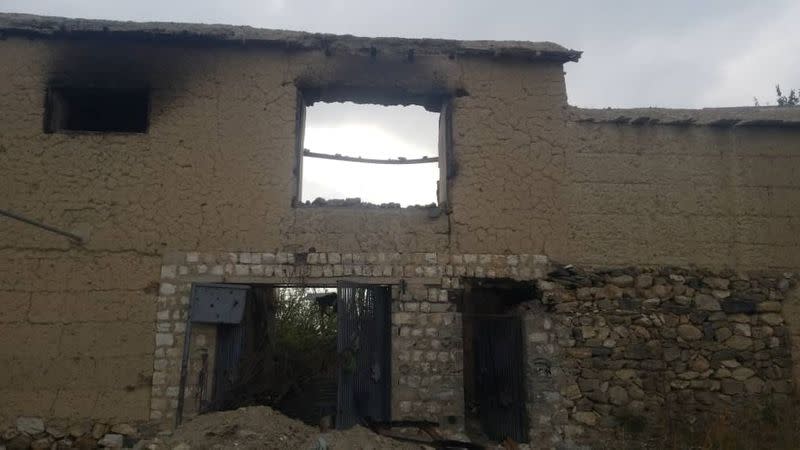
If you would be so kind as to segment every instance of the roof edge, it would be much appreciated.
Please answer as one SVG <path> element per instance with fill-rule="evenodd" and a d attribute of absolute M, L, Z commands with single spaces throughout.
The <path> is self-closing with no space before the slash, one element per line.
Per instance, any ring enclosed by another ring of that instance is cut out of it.
<path fill-rule="evenodd" d="M 800 128 L 800 107 L 757 107 L 733 107 L 690 109 L 649 108 L 615 108 L 597 109 L 570 107 L 570 119 L 576 122 L 639 125 L 707 126 L 722 128 L 743 127 L 773 127 Z"/>
<path fill-rule="evenodd" d="M 94 38 L 175 42 L 200 42 L 242 45 L 257 45 L 299 51 L 321 50 L 333 54 L 402 54 L 493 57 L 508 58 L 533 61 L 578 62 L 582 52 L 566 48 L 551 42 L 503 41 L 429 39 L 425 38 L 364 37 L 256 28 L 248 26 L 163 22 L 144 22 L 80 19 L 13 13 L 0 13 L 0 34 L 7 36 L 25 36 L 35 38 L 65 39 Z"/>

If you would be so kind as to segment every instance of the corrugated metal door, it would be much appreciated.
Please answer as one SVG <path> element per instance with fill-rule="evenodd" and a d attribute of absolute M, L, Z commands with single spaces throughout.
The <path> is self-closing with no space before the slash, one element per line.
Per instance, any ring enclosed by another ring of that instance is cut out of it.
<path fill-rule="evenodd" d="M 336 426 L 340 429 L 348 428 L 356 424 L 371 421 L 390 421 L 390 293 L 387 286 L 370 286 L 340 282 L 338 288 L 337 318 L 338 322 L 337 347 L 339 358 Z"/>
<path fill-rule="evenodd" d="M 212 409 L 217 410 L 221 410 L 227 408 L 226 402 L 230 399 L 230 394 L 233 388 L 238 385 L 239 377 L 240 362 L 242 351 L 245 332 L 245 328 L 240 325 L 226 325 L 220 324 L 217 329 L 216 352 L 215 361 L 213 403 Z"/>
<path fill-rule="evenodd" d="M 488 436 L 499 441 L 509 437 L 518 442 L 528 442 L 527 434 L 522 356 L 522 334 L 520 318 L 511 316 L 490 316 L 476 318 L 474 322 L 474 336 L 476 391 L 481 425 Z"/>

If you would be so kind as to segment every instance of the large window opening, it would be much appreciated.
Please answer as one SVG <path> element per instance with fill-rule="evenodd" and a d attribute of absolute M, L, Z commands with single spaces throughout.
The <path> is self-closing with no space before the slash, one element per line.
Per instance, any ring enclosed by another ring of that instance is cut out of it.
<path fill-rule="evenodd" d="M 299 199 L 302 204 L 322 206 L 363 206 L 376 205 L 384 207 L 434 206 L 442 203 L 444 198 L 443 168 L 446 163 L 443 118 L 444 113 L 431 111 L 419 105 L 391 106 L 345 102 L 330 103 L 318 102 L 306 107 L 301 121 L 302 147 L 299 176 Z"/>

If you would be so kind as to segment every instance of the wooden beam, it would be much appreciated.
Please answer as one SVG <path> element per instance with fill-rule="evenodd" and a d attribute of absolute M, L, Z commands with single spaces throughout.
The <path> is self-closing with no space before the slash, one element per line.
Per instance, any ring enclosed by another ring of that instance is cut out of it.
<path fill-rule="evenodd" d="M 337 154 L 333 155 L 313 152 L 307 149 L 303 150 L 303 156 L 317 158 L 342 161 L 377 164 L 412 164 L 431 163 L 438 162 L 439 157 L 425 157 L 414 159 L 407 159 L 403 158 L 393 159 L 377 159 L 347 156 Z"/>

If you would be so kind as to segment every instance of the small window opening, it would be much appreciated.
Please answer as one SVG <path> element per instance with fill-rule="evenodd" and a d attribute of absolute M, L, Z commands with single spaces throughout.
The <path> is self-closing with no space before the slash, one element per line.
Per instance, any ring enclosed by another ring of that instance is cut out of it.
<path fill-rule="evenodd" d="M 318 102 L 306 108 L 302 133 L 302 157 L 299 183 L 300 203 L 324 206 L 364 206 L 377 205 L 385 207 L 434 206 L 441 203 L 443 195 L 441 169 L 445 162 L 442 154 L 440 113 L 429 111 L 419 105 L 401 106 L 388 106 L 347 102 L 330 103 Z"/>
<path fill-rule="evenodd" d="M 64 131 L 112 132 L 146 133 L 148 124 L 149 98 L 147 89 L 93 88 L 55 87 L 49 89 L 45 117 L 45 131 L 49 133 Z"/>

